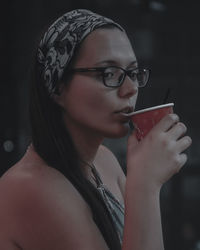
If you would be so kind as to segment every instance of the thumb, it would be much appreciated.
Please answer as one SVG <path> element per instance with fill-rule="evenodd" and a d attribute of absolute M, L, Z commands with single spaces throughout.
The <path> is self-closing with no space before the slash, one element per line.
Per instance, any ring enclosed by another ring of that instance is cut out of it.
<path fill-rule="evenodd" d="M 136 135 L 136 131 L 133 131 L 131 135 L 129 136 L 128 141 L 127 148 L 128 152 L 133 152 L 136 147 L 137 147 L 139 143 L 137 138 Z"/>

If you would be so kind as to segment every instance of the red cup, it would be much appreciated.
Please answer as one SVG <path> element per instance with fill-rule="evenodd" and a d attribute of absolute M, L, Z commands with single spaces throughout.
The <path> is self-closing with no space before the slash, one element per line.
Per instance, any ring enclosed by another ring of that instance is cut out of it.
<path fill-rule="evenodd" d="M 148 108 L 137 111 L 129 115 L 131 115 L 131 119 L 133 123 L 136 130 L 136 136 L 139 141 L 145 137 L 148 133 L 162 118 L 168 114 L 173 113 L 173 109 L 174 103 L 167 103 L 169 104 L 165 104 Z"/>

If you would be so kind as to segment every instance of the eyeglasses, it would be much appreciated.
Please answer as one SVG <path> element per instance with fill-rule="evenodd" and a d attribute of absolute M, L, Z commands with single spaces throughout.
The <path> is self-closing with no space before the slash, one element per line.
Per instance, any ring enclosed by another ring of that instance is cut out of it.
<path fill-rule="evenodd" d="M 115 88 L 120 87 L 123 83 L 125 79 L 126 76 L 128 75 L 131 80 L 138 85 L 136 86 L 139 87 L 144 87 L 147 83 L 149 79 L 150 71 L 151 70 L 140 68 L 126 70 L 120 67 L 116 66 L 109 66 L 107 67 L 87 68 L 79 68 L 71 69 L 70 71 L 71 73 L 82 72 L 100 72 L 105 86 Z"/>

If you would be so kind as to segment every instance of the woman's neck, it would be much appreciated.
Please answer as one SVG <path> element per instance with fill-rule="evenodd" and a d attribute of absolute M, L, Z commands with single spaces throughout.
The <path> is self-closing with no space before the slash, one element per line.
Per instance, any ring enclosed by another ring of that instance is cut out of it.
<path fill-rule="evenodd" d="M 79 154 L 82 161 L 88 163 L 86 164 L 92 165 L 94 161 L 98 150 L 104 138 L 103 137 L 103 136 L 96 133 L 90 129 L 86 128 L 82 126 L 67 126 L 67 128 L 71 136 L 75 146 Z"/>

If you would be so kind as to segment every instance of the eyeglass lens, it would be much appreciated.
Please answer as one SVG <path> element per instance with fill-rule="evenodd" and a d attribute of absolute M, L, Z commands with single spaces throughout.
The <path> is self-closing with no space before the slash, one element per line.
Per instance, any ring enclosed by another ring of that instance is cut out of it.
<path fill-rule="evenodd" d="M 107 85 L 112 87 L 121 85 L 126 75 L 126 73 L 123 69 L 114 67 L 109 67 L 105 69 L 104 74 L 104 80 L 106 84 Z M 137 70 L 129 70 L 127 73 L 127 74 L 133 81 L 137 83 L 139 87 L 145 85 L 148 77 L 148 72 L 144 71 L 146 70 L 141 70 L 135 69 Z"/>

